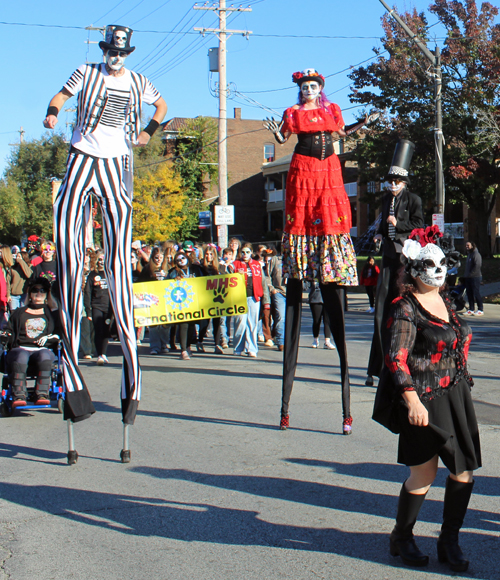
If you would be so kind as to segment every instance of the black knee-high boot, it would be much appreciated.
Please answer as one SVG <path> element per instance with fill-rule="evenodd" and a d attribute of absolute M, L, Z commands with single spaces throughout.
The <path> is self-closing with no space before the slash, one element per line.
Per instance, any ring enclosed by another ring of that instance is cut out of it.
<path fill-rule="evenodd" d="M 342 396 L 343 426 L 343 431 L 346 435 L 351 433 L 352 418 L 350 411 L 350 387 L 347 351 L 345 332 L 345 318 L 344 314 L 345 302 L 345 289 L 336 285 L 332 283 L 328 284 L 320 284 L 325 309 L 327 313 L 332 334 L 338 353 L 340 361 Z"/>
<path fill-rule="evenodd" d="M 428 564 L 429 558 L 419 550 L 415 542 L 413 534 L 413 529 L 420 509 L 425 499 L 426 494 L 417 495 L 409 493 L 406 489 L 405 484 L 403 484 L 399 498 L 396 524 L 390 536 L 390 552 L 392 556 L 400 556 L 402 560 L 406 565 L 413 566 L 424 566 Z"/>
<path fill-rule="evenodd" d="M 446 483 L 443 514 L 443 522 L 440 535 L 437 542 L 438 558 L 440 562 L 447 562 L 451 570 L 457 572 L 464 572 L 468 570 L 469 562 L 463 555 L 458 542 L 458 538 L 468 506 L 472 492 L 474 482 L 466 483 L 457 481 L 448 476 Z"/>
<path fill-rule="evenodd" d="M 284 346 L 282 396 L 281 417 L 280 428 L 283 430 L 288 428 L 289 424 L 288 409 L 296 370 L 299 344 L 302 308 L 302 281 L 297 279 L 291 278 L 287 280 L 286 291 L 285 335 Z"/>
<path fill-rule="evenodd" d="M 17 363 L 13 363 L 12 367 L 12 371 L 9 377 L 10 382 L 12 389 L 13 405 L 16 406 L 26 405 L 26 399 L 27 395 L 26 390 L 26 372 L 20 372 L 19 366 Z"/>

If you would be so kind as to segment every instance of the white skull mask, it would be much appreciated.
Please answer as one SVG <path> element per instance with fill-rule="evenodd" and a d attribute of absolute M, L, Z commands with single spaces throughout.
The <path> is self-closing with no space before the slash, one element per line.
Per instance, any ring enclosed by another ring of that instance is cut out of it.
<path fill-rule="evenodd" d="M 114 45 L 118 48 L 124 48 L 126 47 L 127 35 L 124 31 L 120 30 L 116 30 L 115 32 L 114 30 Z"/>
<path fill-rule="evenodd" d="M 306 81 L 302 83 L 300 88 L 302 95 L 306 101 L 312 101 L 316 99 L 320 95 L 321 91 L 321 87 L 319 83 L 315 81 Z"/>
<path fill-rule="evenodd" d="M 435 244 L 430 243 L 423 247 L 418 255 L 418 259 L 422 261 L 423 266 L 423 270 L 419 272 L 412 270 L 411 275 L 414 277 L 419 277 L 422 282 L 428 286 L 439 287 L 444 284 L 447 272 L 446 259 L 445 255 L 441 249 Z"/>

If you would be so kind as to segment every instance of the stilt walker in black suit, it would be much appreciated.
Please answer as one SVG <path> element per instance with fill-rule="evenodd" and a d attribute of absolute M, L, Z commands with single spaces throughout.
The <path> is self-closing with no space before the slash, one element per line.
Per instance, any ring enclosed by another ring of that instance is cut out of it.
<path fill-rule="evenodd" d="M 392 300 L 398 295 L 395 284 L 398 272 L 401 266 L 402 247 L 412 230 L 423 227 L 422 201 L 419 196 L 408 191 L 409 179 L 409 169 L 415 146 L 412 142 L 402 139 L 396 145 L 391 166 L 386 179 L 390 184 L 390 190 L 384 197 L 382 203 L 382 216 L 378 232 L 374 238 L 375 243 L 383 241 L 383 256 L 381 273 L 379 277 L 375 304 L 374 331 L 368 367 L 366 385 L 373 385 L 373 376 L 379 376 L 384 364 L 384 360 L 382 344 L 382 331 Z"/>

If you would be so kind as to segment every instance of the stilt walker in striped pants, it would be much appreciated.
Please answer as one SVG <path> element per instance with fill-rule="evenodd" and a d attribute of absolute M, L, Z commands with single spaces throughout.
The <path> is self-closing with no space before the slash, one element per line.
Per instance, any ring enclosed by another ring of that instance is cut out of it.
<path fill-rule="evenodd" d="M 106 260 L 105 267 L 109 290 L 124 356 L 122 383 L 122 407 L 123 421 L 126 425 L 133 424 L 140 396 L 141 378 L 134 327 L 131 262 L 130 257 L 132 238 L 132 146 L 145 146 L 165 116 L 167 109 L 166 103 L 148 79 L 124 67 L 125 58 L 136 49 L 130 46 L 132 30 L 122 26 L 111 25 L 106 28 L 105 40 L 99 43 L 104 55 L 105 63 L 81 65 L 50 102 L 44 126 L 51 129 L 55 127 L 58 113 L 68 98 L 78 95 L 77 120 L 72 139 L 66 174 L 54 204 L 54 225 L 58 256 L 61 311 L 64 332 L 64 377 L 66 389 L 65 418 L 75 422 L 88 418 L 95 410 L 77 363 L 80 334 L 80 320 L 83 302 L 81 283 L 84 260 L 84 232 L 91 215 L 91 195 L 100 202 L 103 221 L 103 237 Z M 156 110 L 148 126 L 140 132 L 140 121 L 143 102 L 154 106 Z"/>

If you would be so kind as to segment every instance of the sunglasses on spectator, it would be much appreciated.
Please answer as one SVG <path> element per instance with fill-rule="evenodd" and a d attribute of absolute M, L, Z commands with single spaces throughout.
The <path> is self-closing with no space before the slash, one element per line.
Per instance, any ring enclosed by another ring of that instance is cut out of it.
<path fill-rule="evenodd" d="M 30 293 L 33 294 L 47 294 L 47 290 L 41 287 L 35 287 L 31 289 Z"/>
<path fill-rule="evenodd" d="M 118 56 L 123 57 L 127 57 L 128 55 L 128 53 L 123 51 L 111 50 L 109 50 L 108 53 L 109 56 L 114 57 Z"/>

